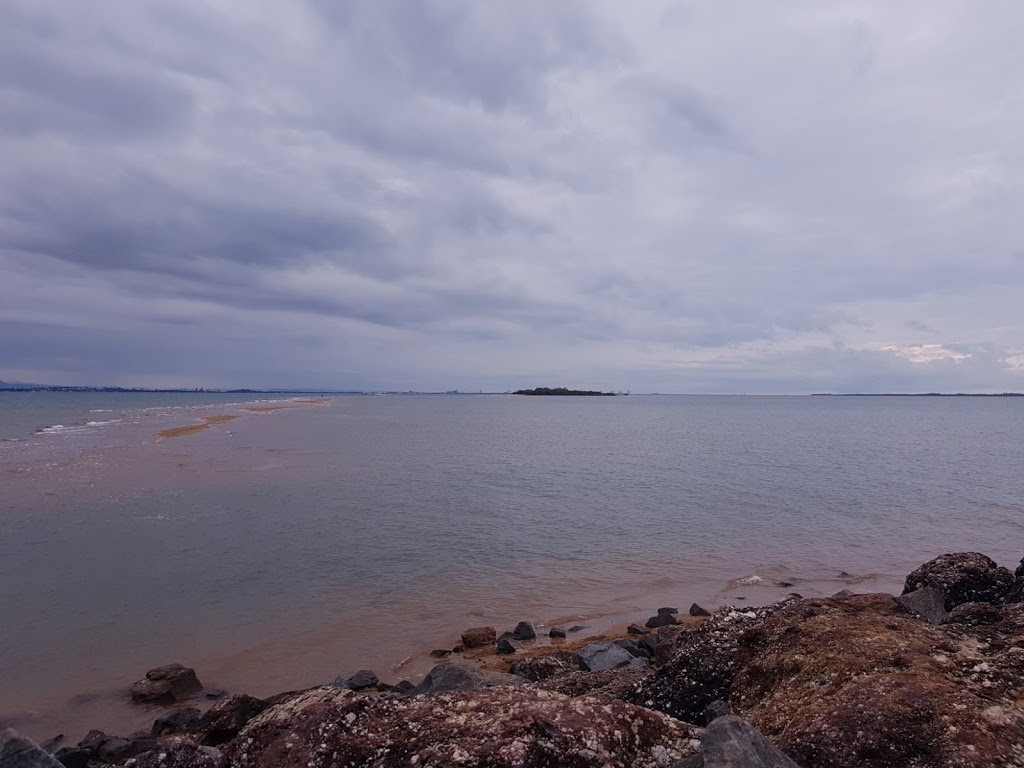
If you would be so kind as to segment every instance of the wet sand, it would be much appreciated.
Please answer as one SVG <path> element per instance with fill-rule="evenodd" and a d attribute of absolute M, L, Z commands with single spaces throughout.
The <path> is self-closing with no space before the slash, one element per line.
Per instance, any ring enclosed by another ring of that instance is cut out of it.
<path fill-rule="evenodd" d="M 181 437 L 201 432 L 216 424 L 228 423 L 238 418 L 236 415 L 216 415 L 212 416 L 203 417 L 202 423 L 198 424 L 167 429 L 156 432 L 155 436 L 162 439 L 167 438 Z"/>

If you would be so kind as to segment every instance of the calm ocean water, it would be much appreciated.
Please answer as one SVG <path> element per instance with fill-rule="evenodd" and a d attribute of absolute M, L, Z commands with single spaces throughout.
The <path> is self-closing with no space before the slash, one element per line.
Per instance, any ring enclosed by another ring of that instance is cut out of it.
<path fill-rule="evenodd" d="M 789 591 L 772 583 L 784 579 L 808 597 L 842 589 L 898 591 L 906 572 L 945 551 L 979 550 L 1012 567 L 1024 554 L 1024 401 L 1018 399 L 741 397 L 528 398 L 505 396 L 335 397 L 323 405 L 290 401 L 279 411 L 204 401 L 142 403 L 128 395 L 37 395 L 28 417 L 23 393 L 0 394 L 0 436 L 19 439 L 0 443 L 0 715 L 38 739 L 98 727 L 125 731 L 154 719 L 125 705 L 122 690 L 151 666 L 176 661 L 195 666 L 204 684 L 261 695 L 317 683 L 368 666 L 390 680 L 423 673 L 429 648 L 452 646 L 467 625 L 570 621 L 598 628 L 616 618 L 643 618 L 662 604 L 767 602 Z M 155 432 L 224 413 L 238 418 L 186 437 L 158 440 Z M 33 429 L 54 424 L 79 427 L 34 434 Z"/>

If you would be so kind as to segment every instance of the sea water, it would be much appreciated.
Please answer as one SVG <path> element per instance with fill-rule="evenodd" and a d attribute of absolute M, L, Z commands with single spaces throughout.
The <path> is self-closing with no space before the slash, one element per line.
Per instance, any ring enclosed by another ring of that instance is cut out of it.
<path fill-rule="evenodd" d="M 980 550 L 1012 568 L 1024 554 L 1024 399 L 637 396 L 610 398 L 532 398 L 512 396 L 352 396 L 243 404 L 238 396 L 145 404 L 127 393 L 93 394 L 77 404 L 61 393 L 39 393 L 31 419 L 10 417 L 22 392 L 0 395 L 0 517 L 0 718 L 41 739 L 63 731 L 77 740 L 89 726 L 130 732 L 156 717 L 127 705 L 124 690 L 150 667 L 177 661 L 195 667 L 204 685 L 261 695 L 317 684 L 368 667 L 389 681 L 422 675 L 430 648 L 454 646 L 462 629 L 488 623 L 505 630 L 523 618 L 541 625 L 572 622 L 598 629 L 612 619 L 644 619 L 662 605 L 765 603 L 794 590 L 812 597 L 840 590 L 899 592 L 904 576 L 920 563 L 946 551 Z M 162 440 L 155 433 L 215 415 L 238 417 L 183 437 Z"/>

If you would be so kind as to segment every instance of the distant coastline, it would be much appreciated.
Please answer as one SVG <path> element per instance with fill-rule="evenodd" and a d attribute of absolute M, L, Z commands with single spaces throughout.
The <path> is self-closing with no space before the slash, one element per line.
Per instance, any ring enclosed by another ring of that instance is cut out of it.
<path fill-rule="evenodd" d="M 990 397 L 995 397 L 999 398 L 1006 397 L 1024 397 L 1024 393 L 1009 392 L 999 393 L 944 393 L 933 392 L 929 393 L 812 393 L 812 397 Z"/>

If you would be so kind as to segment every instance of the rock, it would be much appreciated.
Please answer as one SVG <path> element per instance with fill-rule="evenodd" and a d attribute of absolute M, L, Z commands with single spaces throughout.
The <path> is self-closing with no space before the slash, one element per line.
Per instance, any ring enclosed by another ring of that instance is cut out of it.
<path fill-rule="evenodd" d="M 415 689 L 416 686 L 411 681 L 403 679 L 398 682 L 394 687 L 395 692 L 402 694 L 408 693 Z"/>
<path fill-rule="evenodd" d="M 127 738 L 114 736 L 109 738 L 102 743 L 96 751 L 96 759 L 101 762 L 113 765 L 120 765 L 130 758 L 151 750 L 155 748 L 157 744 L 155 739 L 147 733 L 139 737 Z"/>
<path fill-rule="evenodd" d="M 786 588 L 793 587 L 795 583 L 783 580 L 781 581 L 775 582 L 775 586 L 782 588 Z"/>
<path fill-rule="evenodd" d="M 930 623 L 934 625 L 940 625 L 947 619 L 948 613 L 944 606 L 944 594 L 933 586 L 926 586 L 896 598 L 897 602 L 912 611 L 922 616 Z"/>
<path fill-rule="evenodd" d="M 581 625 L 574 625 L 567 630 L 568 633 L 574 633 L 579 632 L 585 629 L 585 627 Z"/>
<path fill-rule="evenodd" d="M 536 638 L 536 632 L 532 623 L 525 621 L 521 621 L 516 626 L 513 632 L 516 637 L 522 640 L 530 640 Z"/>
<path fill-rule="evenodd" d="M 837 598 L 854 596 L 857 594 L 852 591 L 844 588 L 844 589 L 838 591 L 831 596 Z"/>
<path fill-rule="evenodd" d="M 638 645 L 648 651 L 652 658 L 656 656 L 658 644 L 659 644 L 659 634 L 653 633 L 649 633 L 646 635 L 641 636 L 638 642 Z"/>
<path fill-rule="evenodd" d="M 447 649 L 435 649 L 430 652 L 430 656 L 434 658 L 443 658 L 451 654 L 451 651 Z"/>
<path fill-rule="evenodd" d="M 510 637 L 503 637 L 497 641 L 495 653 L 502 655 L 515 654 L 519 647 L 518 643 Z"/>
<path fill-rule="evenodd" d="M 204 699 L 211 700 L 216 700 L 222 698 L 226 695 L 226 691 L 219 689 L 205 689 L 201 694 Z"/>
<path fill-rule="evenodd" d="M 153 724 L 151 732 L 154 737 L 185 730 L 199 720 L 202 714 L 198 708 L 179 708 L 167 712 L 156 719 Z"/>
<path fill-rule="evenodd" d="M 577 653 L 577 659 L 581 670 L 594 672 L 613 669 L 628 668 L 642 669 L 650 665 L 644 660 L 636 657 L 613 643 L 607 642 L 597 642 L 589 645 Z"/>
<path fill-rule="evenodd" d="M 853 578 L 853 575 L 849 573 L 844 570 L 845 571 L 841 571 L 838 575 L 839 578 Z"/>
<path fill-rule="evenodd" d="M 1006 601 L 1015 587 L 1015 576 L 1007 569 L 996 565 L 994 561 L 980 553 L 969 552 L 942 555 L 920 566 L 907 577 L 903 593 L 905 595 L 927 586 L 933 587 L 943 593 L 945 610 L 951 610 L 962 603 L 975 602 L 999 604 Z"/>
<path fill-rule="evenodd" d="M 33 742 L 17 733 L 13 729 L 5 728 L 0 730 L 0 768 L 61 768 L 62 764 L 55 758 L 48 754 Z"/>
<path fill-rule="evenodd" d="M 749 723 L 733 714 L 715 718 L 706 728 L 702 736 L 700 751 L 704 768 L 800 768 L 789 757 L 775 747 Z"/>
<path fill-rule="evenodd" d="M 39 745 L 43 750 L 49 754 L 52 754 L 57 751 L 64 739 L 64 734 L 62 733 L 51 738 Z"/>
<path fill-rule="evenodd" d="M 223 758 L 221 750 L 208 746 L 202 746 L 183 741 L 178 743 L 161 746 L 157 749 L 141 754 L 126 763 L 126 768 L 219 768 Z"/>
<path fill-rule="evenodd" d="M 745 630 L 759 623 L 774 610 L 780 610 L 785 602 L 757 610 L 741 611 L 724 608 L 696 628 L 679 634 L 674 654 L 657 672 L 640 683 L 630 700 L 637 704 L 661 711 L 688 722 L 701 722 L 706 708 L 715 700 L 730 700 L 730 689 L 737 665 L 738 640 Z M 655 652 L 656 659 L 662 655 L 659 647 Z"/>
<path fill-rule="evenodd" d="M 457 654 L 465 652 L 466 649 L 465 646 L 460 644 L 453 647 L 452 652 L 453 653 Z"/>
<path fill-rule="evenodd" d="M 101 744 L 110 737 L 102 731 L 94 729 L 89 731 L 86 735 L 78 744 L 79 748 L 87 750 L 94 755 Z"/>
<path fill-rule="evenodd" d="M 1003 614 L 1000 621 L 983 625 L 932 625 L 911 615 L 890 595 L 870 594 L 838 599 L 808 600 L 793 603 L 744 633 L 740 639 L 730 701 L 733 711 L 747 719 L 799 765 L 838 768 L 986 768 L 1021 764 L 1024 735 L 1024 685 L 1018 644 L 1024 644 L 1024 605 L 993 606 Z"/>
<path fill-rule="evenodd" d="M 556 627 L 552 627 L 549 631 L 549 638 L 566 638 L 567 634 L 566 630 L 562 628 Z"/>
<path fill-rule="evenodd" d="M 460 765 L 469 768 L 537 768 L 555 766 L 622 768 L 666 768 L 696 751 L 698 731 L 691 726 L 619 701 L 601 703 L 538 690 L 492 689 L 444 693 L 429 697 L 381 699 L 359 697 L 311 708 L 285 722 L 246 729 L 246 739 L 236 739 L 224 749 L 224 768 L 292 768 L 324 768 L 331 766 L 387 768 Z"/>
<path fill-rule="evenodd" d="M 650 675 L 650 669 L 641 669 L 623 668 L 598 672 L 575 671 L 561 673 L 550 678 L 531 684 L 534 688 L 551 691 L 574 697 L 586 696 L 591 699 L 603 701 L 617 700 L 628 701 L 637 684 Z"/>
<path fill-rule="evenodd" d="M 712 616 L 711 612 L 702 607 L 696 603 L 693 603 L 690 607 L 688 612 L 690 616 L 699 617 L 703 617 Z"/>
<path fill-rule="evenodd" d="M 575 654 L 568 651 L 559 651 L 545 655 L 525 658 L 515 662 L 511 665 L 509 672 L 532 682 L 544 680 L 565 672 L 578 670 L 578 662 Z"/>
<path fill-rule="evenodd" d="M 332 680 L 327 685 L 331 687 L 348 689 L 350 688 L 348 679 L 344 677 L 339 675 Z"/>
<path fill-rule="evenodd" d="M 650 634 L 650 629 L 646 628 L 634 623 L 635 624 L 630 624 L 627 628 L 627 633 L 631 635 L 645 635 Z"/>
<path fill-rule="evenodd" d="M 662 607 L 657 609 L 657 614 L 660 615 L 676 614 L 679 613 L 679 609 L 670 607 Z"/>
<path fill-rule="evenodd" d="M 639 658 L 648 659 L 651 657 L 651 653 L 645 648 L 641 646 L 635 641 L 628 639 L 619 639 L 614 641 L 614 644 L 625 650 L 633 656 Z"/>
<path fill-rule="evenodd" d="M 947 616 L 946 623 L 970 626 L 993 624 L 1003 621 L 1004 613 L 998 606 L 986 603 L 962 603 L 953 609 Z"/>
<path fill-rule="evenodd" d="M 445 692 L 460 690 L 473 690 L 498 686 L 518 685 L 527 682 L 522 677 L 485 670 L 463 661 L 449 661 L 440 663 L 432 668 L 415 690 L 416 694 Z"/>
<path fill-rule="evenodd" d="M 58 750 L 54 756 L 65 768 L 87 768 L 89 761 L 93 754 L 88 750 L 77 747 L 65 747 Z"/>
<path fill-rule="evenodd" d="M 378 685 L 380 681 L 377 675 L 372 670 L 360 670 L 348 678 L 348 687 L 354 690 L 360 690 Z"/>
<path fill-rule="evenodd" d="M 185 700 L 202 689 L 194 670 L 179 664 L 172 664 L 147 671 L 145 679 L 137 682 L 131 686 L 130 693 L 132 700 L 139 703 L 170 704 Z"/>
<path fill-rule="evenodd" d="M 218 746 L 232 739 L 240 733 L 247 723 L 267 709 L 269 705 L 266 701 L 243 694 L 230 696 L 211 707 L 190 729 L 196 736 L 202 746 Z"/>
<path fill-rule="evenodd" d="M 724 701 L 719 700 L 713 702 L 706 707 L 704 717 L 705 725 L 718 718 L 730 714 L 730 709 L 728 703 Z"/>
<path fill-rule="evenodd" d="M 461 636 L 462 644 L 468 649 L 483 647 L 495 644 L 497 639 L 495 630 L 492 626 L 467 629 Z"/>
<path fill-rule="evenodd" d="M 1018 579 L 1024 579 L 1024 558 L 1022 558 L 1019 565 L 1017 567 L 1014 572 L 1014 576 Z"/>
<path fill-rule="evenodd" d="M 680 622 L 670 613 L 659 613 L 659 614 L 648 619 L 645 623 L 645 627 L 652 629 L 664 626 L 676 625 Z"/>
<path fill-rule="evenodd" d="M 236 739 L 243 740 L 250 729 L 268 725 L 281 725 L 311 708 L 328 706 L 353 696 L 351 689 L 328 686 L 323 686 L 302 691 L 278 695 L 266 700 L 268 704 L 272 701 L 277 701 L 248 722 Z"/>

